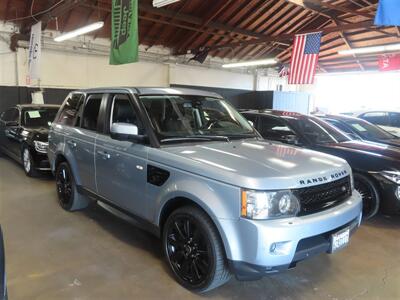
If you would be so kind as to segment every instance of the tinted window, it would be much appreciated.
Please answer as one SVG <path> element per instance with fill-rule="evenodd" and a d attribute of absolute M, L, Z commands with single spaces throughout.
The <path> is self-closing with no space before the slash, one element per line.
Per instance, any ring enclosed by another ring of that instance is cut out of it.
<path fill-rule="evenodd" d="M 389 125 L 389 121 L 388 114 L 384 112 L 369 112 L 371 113 L 366 113 L 360 117 L 374 124 L 381 125 Z"/>
<path fill-rule="evenodd" d="M 131 104 L 130 104 L 128 96 L 124 95 L 116 95 L 113 99 L 111 115 L 111 124 L 116 123 L 122 123 L 135 124 L 140 130 L 142 127 L 141 123 L 139 120 Z"/>
<path fill-rule="evenodd" d="M 323 119 L 326 121 L 337 128 L 338 129 L 346 133 L 351 134 L 353 133 L 352 130 L 351 130 L 344 124 L 339 121 L 335 120 L 327 119 Z"/>
<path fill-rule="evenodd" d="M 284 121 L 274 117 L 270 117 L 264 116 L 259 118 L 259 124 L 258 128 L 261 135 L 266 138 L 276 140 L 284 140 L 285 136 L 292 136 L 296 134 L 288 127 Z"/>
<path fill-rule="evenodd" d="M 391 113 L 393 112 L 389 113 L 390 121 L 390 126 L 396 127 L 400 127 L 400 113 Z"/>
<path fill-rule="evenodd" d="M 4 112 L 4 114 L 2 116 L 2 120 L 6 122 L 11 122 L 13 121 L 18 122 L 19 120 L 19 110 L 15 108 L 11 108 Z"/>
<path fill-rule="evenodd" d="M 258 115 L 254 114 L 243 113 L 243 116 L 248 120 L 252 122 L 253 122 L 254 125 L 256 125 L 257 116 Z"/>
<path fill-rule="evenodd" d="M 53 122 L 58 111 L 58 109 L 54 108 L 45 108 L 41 109 L 33 109 L 23 110 L 22 113 L 22 123 L 24 126 L 31 127 L 46 127 L 50 126 L 52 122 Z"/>
<path fill-rule="evenodd" d="M 74 126 L 78 123 L 77 120 L 80 105 L 82 104 L 83 99 L 83 95 L 81 94 L 71 94 L 73 95 L 69 95 L 65 101 L 63 107 L 62 105 L 61 111 L 58 117 L 57 122 L 63 124 L 63 125 Z"/>
<path fill-rule="evenodd" d="M 176 138 L 210 136 L 225 136 L 233 138 L 237 137 L 239 138 L 244 135 L 254 137 L 254 131 L 246 119 L 241 115 L 229 104 L 224 100 L 200 96 L 176 95 L 162 95 L 158 96 L 141 96 L 140 98 L 144 105 L 156 131 L 161 140 L 172 138 Z"/>
<path fill-rule="evenodd" d="M 82 118 L 82 122 L 81 127 L 90 130 L 95 131 L 97 130 L 98 118 L 101 104 L 102 100 L 102 95 L 93 95 L 88 97 L 83 113 Z"/>
<path fill-rule="evenodd" d="M 392 139 L 394 136 L 375 125 L 369 123 L 363 120 L 359 120 L 355 119 L 356 120 L 350 120 L 346 121 L 353 129 L 355 131 L 361 136 L 366 139 Z"/>

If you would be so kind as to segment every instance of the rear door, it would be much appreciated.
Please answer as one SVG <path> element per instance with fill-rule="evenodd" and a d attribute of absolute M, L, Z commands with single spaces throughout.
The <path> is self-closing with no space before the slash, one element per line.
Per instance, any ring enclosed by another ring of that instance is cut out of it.
<path fill-rule="evenodd" d="M 145 201 L 145 197 L 147 180 L 147 159 L 149 146 L 145 144 L 127 141 L 112 140 L 109 133 L 111 124 L 116 123 L 127 123 L 136 125 L 139 129 L 139 134 L 144 134 L 144 130 L 136 109 L 134 101 L 126 94 L 114 94 L 109 96 L 108 101 L 105 128 L 103 134 L 99 134 L 96 140 L 95 157 L 97 186 L 99 195 L 121 208 L 141 217 L 146 216 L 147 205 Z"/>

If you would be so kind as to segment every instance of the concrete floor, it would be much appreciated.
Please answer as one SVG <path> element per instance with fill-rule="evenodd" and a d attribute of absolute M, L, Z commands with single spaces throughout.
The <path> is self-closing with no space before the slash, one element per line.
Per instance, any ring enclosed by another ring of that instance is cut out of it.
<path fill-rule="evenodd" d="M 0 223 L 3 228 L 5 237 L 9 299 L 161 299 L 333 299 L 400 299 L 400 216 L 391 218 L 380 216 L 360 228 L 353 238 L 349 247 L 336 255 L 322 255 L 299 264 L 296 269 L 267 277 L 262 280 L 253 282 L 239 282 L 233 279 L 226 285 L 205 295 L 200 296 L 189 292 L 175 283 L 163 259 L 160 248 L 160 242 L 154 237 L 131 224 L 116 217 L 100 207 L 93 206 L 83 212 L 67 213 L 58 206 L 55 191 L 55 184 L 51 178 L 30 179 L 25 176 L 21 167 L 9 159 L 0 157 Z"/>

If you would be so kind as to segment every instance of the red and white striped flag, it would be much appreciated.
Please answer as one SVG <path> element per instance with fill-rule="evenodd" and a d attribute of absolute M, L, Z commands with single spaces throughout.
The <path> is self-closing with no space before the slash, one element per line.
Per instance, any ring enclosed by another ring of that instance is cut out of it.
<path fill-rule="evenodd" d="M 317 33 L 314 33 L 298 35 L 295 36 L 291 61 L 290 71 L 288 81 L 289 84 L 312 84 L 314 81 L 315 73 L 319 55 L 321 40 L 322 33 L 321 32 Z"/>

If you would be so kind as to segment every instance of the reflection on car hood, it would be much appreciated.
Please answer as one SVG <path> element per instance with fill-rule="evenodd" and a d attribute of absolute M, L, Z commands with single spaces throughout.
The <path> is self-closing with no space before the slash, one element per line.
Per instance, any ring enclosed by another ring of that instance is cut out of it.
<path fill-rule="evenodd" d="M 240 187 L 255 189 L 269 189 L 273 190 L 280 189 L 296 188 L 315 185 L 328 182 L 351 174 L 350 168 L 344 160 L 330 155 L 277 143 L 271 143 L 267 141 L 249 140 L 229 142 L 212 142 L 193 145 L 189 144 L 153 149 L 149 153 L 149 159 L 173 167 Z"/>
<path fill-rule="evenodd" d="M 383 144 L 386 144 L 391 146 L 400 147 L 400 138 L 392 138 L 394 139 L 382 140 L 378 141 Z"/>

